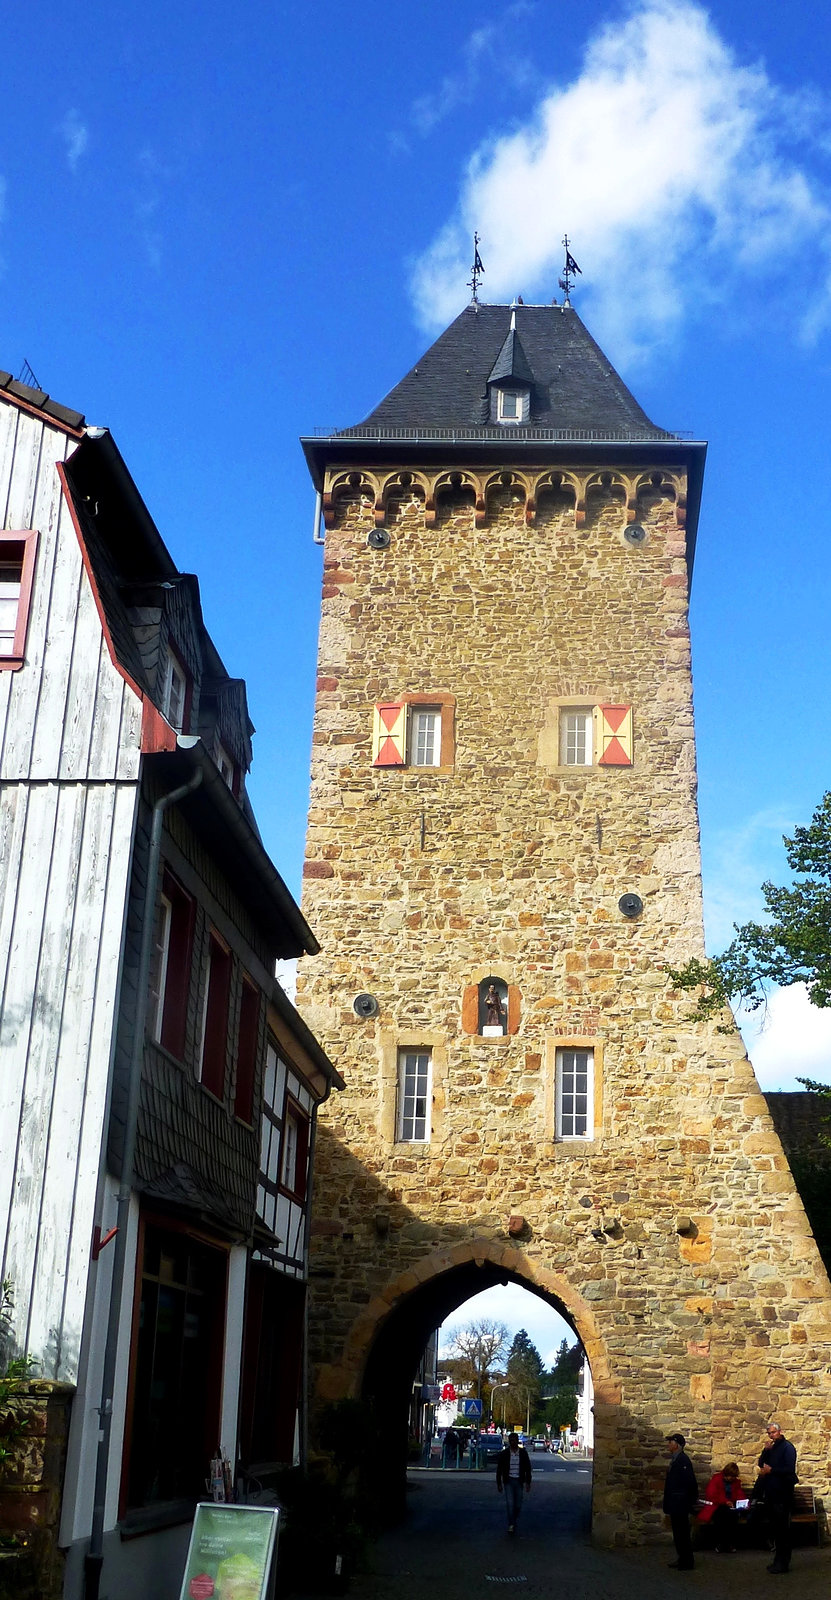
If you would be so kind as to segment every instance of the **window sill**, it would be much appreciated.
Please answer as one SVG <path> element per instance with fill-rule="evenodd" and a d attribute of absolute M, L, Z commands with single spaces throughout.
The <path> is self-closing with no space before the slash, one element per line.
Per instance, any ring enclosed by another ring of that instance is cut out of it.
<path fill-rule="evenodd" d="M 0 658 L 0 671 L 18 671 L 24 664 L 25 657 L 19 657 L 5 656 Z"/>
<path fill-rule="evenodd" d="M 124 1541 L 192 1521 L 197 1501 L 193 1498 L 164 1502 L 127 1511 L 117 1524 L 119 1534 Z"/>

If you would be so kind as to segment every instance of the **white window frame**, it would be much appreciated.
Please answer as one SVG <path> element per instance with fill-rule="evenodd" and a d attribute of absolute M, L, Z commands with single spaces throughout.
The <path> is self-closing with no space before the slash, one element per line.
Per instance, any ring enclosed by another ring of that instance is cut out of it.
<path fill-rule="evenodd" d="M 220 775 L 228 788 L 233 792 L 236 766 L 221 740 L 217 737 L 214 742 L 214 759 Z"/>
<path fill-rule="evenodd" d="M 530 402 L 528 390 L 496 386 L 496 420 L 507 426 L 517 425 L 527 421 L 529 416 Z M 514 415 L 506 407 L 507 402 L 515 403 Z"/>
<path fill-rule="evenodd" d="M 168 649 L 165 673 L 162 710 L 166 719 L 177 732 L 183 731 L 187 691 L 187 676 L 184 669 L 171 649 Z"/>
<path fill-rule="evenodd" d="M 429 1144 L 431 1135 L 432 1085 L 433 1079 L 432 1051 L 428 1049 L 400 1049 L 398 1055 L 398 1081 L 396 1131 L 397 1142 L 411 1144 Z"/>
<path fill-rule="evenodd" d="M 437 767 L 441 765 L 442 725 L 442 706 L 432 706 L 412 705 L 408 707 L 407 747 L 407 764 L 414 767 Z M 428 758 L 419 760 L 419 740 L 422 730 L 425 734 L 424 744 Z"/>
<path fill-rule="evenodd" d="M 158 987 L 156 997 L 155 1015 L 153 1021 L 153 1037 L 158 1043 L 161 1039 L 167 983 L 170 940 L 172 921 L 172 903 L 168 896 L 162 892 L 161 899 L 159 937 L 157 942 L 158 960 Z"/>
<path fill-rule="evenodd" d="M 561 706 L 559 714 L 559 765 L 566 767 L 591 767 L 594 763 L 594 706 Z M 570 721 L 574 721 L 575 727 L 569 727 Z M 582 728 L 576 725 L 582 722 Z"/>
<path fill-rule="evenodd" d="M 556 1049 L 556 1069 L 555 1139 L 560 1142 L 588 1142 L 594 1140 L 594 1051 L 591 1047 L 566 1046 Z M 582 1068 L 586 1075 L 585 1111 L 578 1111 L 577 1077 Z M 576 1123 L 585 1118 L 585 1128 L 575 1132 Z"/>

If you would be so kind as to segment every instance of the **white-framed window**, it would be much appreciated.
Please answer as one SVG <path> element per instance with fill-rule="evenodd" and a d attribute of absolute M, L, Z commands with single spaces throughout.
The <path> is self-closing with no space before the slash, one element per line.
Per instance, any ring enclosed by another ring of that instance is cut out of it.
<path fill-rule="evenodd" d="M 397 1138 L 399 1142 L 427 1143 L 430 1139 L 431 1124 L 432 1061 L 430 1050 L 403 1050 L 399 1053 L 398 1068 L 398 1097 Z"/>
<path fill-rule="evenodd" d="M 173 910 L 171 900 L 164 891 L 161 896 L 155 959 L 155 969 L 158 974 L 154 1013 L 152 1021 L 152 1035 L 157 1041 L 161 1040 L 167 987 L 168 965 L 170 950 L 170 938 Z"/>
<path fill-rule="evenodd" d="M 218 737 L 214 741 L 214 758 L 220 774 L 228 788 L 233 792 L 235 775 L 235 763 Z"/>
<path fill-rule="evenodd" d="M 415 766 L 440 766 L 441 748 L 441 708 L 414 706 L 410 708 L 409 725 L 409 764 Z"/>
<path fill-rule="evenodd" d="M 495 419 L 502 423 L 517 424 L 528 420 L 529 412 L 529 393 L 525 390 L 520 390 L 495 387 Z"/>
<path fill-rule="evenodd" d="M 172 727 L 179 731 L 183 731 L 187 685 L 187 678 L 184 670 L 172 650 L 168 650 L 165 668 L 165 674 L 162 698 L 162 710 L 163 714 Z"/>
<path fill-rule="evenodd" d="M 560 1048 L 556 1054 L 556 1113 L 555 1136 L 561 1141 L 591 1140 L 594 1136 L 593 1098 L 594 1094 L 594 1051 L 587 1048 Z"/>
<path fill-rule="evenodd" d="M 560 710 L 560 764 L 566 766 L 591 766 L 593 762 L 593 709 L 589 707 L 581 708 L 566 707 Z"/>
<path fill-rule="evenodd" d="M 23 666 L 28 618 L 30 605 L 37 534 L 34 530 L 10 531 L 0 531 L 0 670 L 16 670 Z"/>

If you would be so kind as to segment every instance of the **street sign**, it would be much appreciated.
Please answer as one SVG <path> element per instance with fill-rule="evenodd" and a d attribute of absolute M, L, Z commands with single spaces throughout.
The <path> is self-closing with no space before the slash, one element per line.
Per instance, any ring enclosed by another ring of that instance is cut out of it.
<path fill-rule="evenodd" d="M 466 1399 L 463 1403 L 463 1413 L 466 1417 L 481 1418 L 482 1414 L 482 1403 L 481 1399 Z"/>

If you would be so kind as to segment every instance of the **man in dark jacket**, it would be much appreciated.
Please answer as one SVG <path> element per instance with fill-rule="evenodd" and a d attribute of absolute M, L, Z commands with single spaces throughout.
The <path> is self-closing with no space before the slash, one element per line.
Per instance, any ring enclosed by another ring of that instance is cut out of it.
<path fill-rule="evenodd" d="M 677 1559 L 668 1565 L 679 1570 L 692 1570 L 694 1562 L 690 1528 L 690 1516 L 698 1498 L 698 1485 L 692 1465 L 685 1451 L 685 1437 L 679 1433 L 674 1433 L 666 1438 L 671 1458 L 666 1475 L 663 1503 L 663 1509 L 670 1519 Z"/>
<path fill-rule="evenodd" d="M 772 1573 L 786 1573 L 789 1569 L 792 1547 L 790 1519 L 797 1476 L 796 1467 L 797 1456 L 795 1446 L 786 1439 L 777 1423 L 771 1421 L 766 1428 L 767 1439 L 758 1460 L 759 1474 L 756 1488 L 762 1492 L 767 1516 L 775 1545 L 774 1561 L 766 1569 Z"/>
<path fill-rule="evenodd" d="M 520 1445 L 517 1433 L 513 1431 L 509 1436 L 507 1447 L 500 1452 L 497 1458 L 496 1481 L 497 1491 L 501 1492 L 504 1486 L 508 1527 L 508 1534 L 514 1534 L 521 1510 L 524 1489 L 530 1492 L 531 1480 L 531 1468 L 529 1456 L 525 1448 Z"/>

